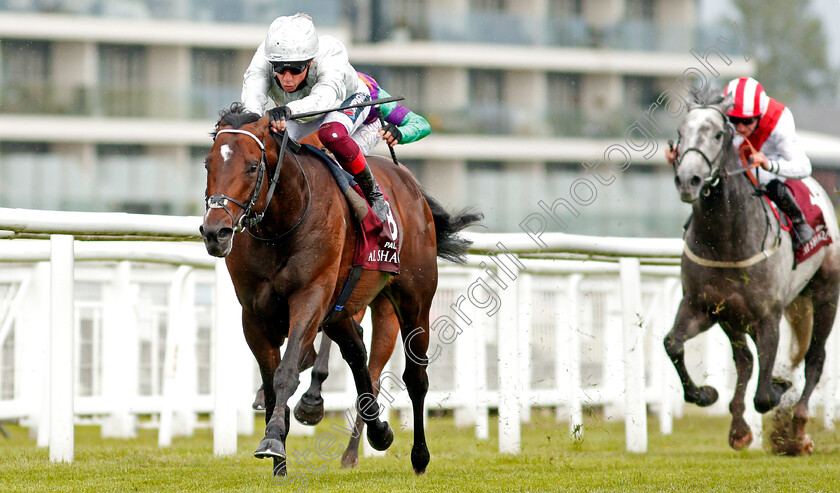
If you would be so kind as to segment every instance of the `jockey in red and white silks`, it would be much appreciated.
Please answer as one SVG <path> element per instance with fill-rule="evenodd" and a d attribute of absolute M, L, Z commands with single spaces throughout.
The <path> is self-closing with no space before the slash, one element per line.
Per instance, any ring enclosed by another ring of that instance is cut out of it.
<path fill-rule="evenodd" d="M 769 168 L 758 173 L 759 183 L 765 184 L 774 179 L 801 179 L 811 175 L 811 163 L 796 133 L 793 115 L 787 107 L 767 96 L 761 84 L 749 76 L 730 81 L 724 93 L 734 93 L 734 104 L 728 113 L 729 117 L 748 118 L 759 116 L 758 125 L 751 135 L 751 141 L 756 149 L 767 157 Z M 736 147 L 740 147 L 744 139 L 740 135 L 736 135 L 733 142 Z"/>
<path fill-rule="evenodd" d="M 727 114 L 738 135 L 734 139 L 733 144 L 740 149 L 748 146 L 744 139 L 744 135 L 757 152 L 751 154 L 751 161 L 761 166 L 755 169 L 758 181 L 764 188 L 765 194 L 791 219 L 795 233 L 793 237 L 793 245 L 796 250 L 813 238 L 814 230 L 806 221 L 790 190 L 782 183 L 787 179 L 803 179 L 811 175 L 812 166 L 796 133 L 793 115 L 785 105 L 767 96 L 761 84 L 751 77 L 742 77 L 729 82 L 724 94 L 734 94 L 734 101 Z"/>

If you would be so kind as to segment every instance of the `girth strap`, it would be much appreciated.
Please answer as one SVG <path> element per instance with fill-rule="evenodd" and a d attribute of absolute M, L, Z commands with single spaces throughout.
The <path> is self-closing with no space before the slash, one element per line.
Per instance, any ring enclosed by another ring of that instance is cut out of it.
<path fill-rule="evenodd" d="M 351 267 L 345 284 L 334 307 L 326 316 L 320 325 L 323 325 L 330 321 L 339 313 L 343 310 L 344 306 L 352 294 L 360 278 L 362 271 L 362 265 Z"/>

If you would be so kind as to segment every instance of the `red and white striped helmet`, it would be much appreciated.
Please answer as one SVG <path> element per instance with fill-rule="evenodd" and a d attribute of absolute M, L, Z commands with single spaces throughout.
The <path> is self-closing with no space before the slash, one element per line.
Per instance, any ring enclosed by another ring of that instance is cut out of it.
<path fill-rule="evenodd" d="M 769 99 L 760 83 L 751 77 L 741 77 L 730 82 L 723 94 L 734 93 L 734 102 L 727 115 L 740 118 L 748 118 L 759 116 L 764 113 L 768 105 Z"/>

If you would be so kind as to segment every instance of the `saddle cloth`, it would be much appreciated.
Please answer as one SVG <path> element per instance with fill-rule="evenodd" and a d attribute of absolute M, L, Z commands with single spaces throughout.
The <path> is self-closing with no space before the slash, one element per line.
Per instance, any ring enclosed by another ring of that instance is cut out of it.
<path fill-rule="evenodd" d="M 360 233 L 356 237 L 356 241 L 353 266 L 359 266 L 363 269 L 399 274 L 399 234 L 397 224 L 390 209 L 384 224 L 372 211 L 368 203 L 368 213 L 357 227 Z M 302 145 L 319 158 L 327 165 L 343 194 L 349 186 L 364 199 L 364 192 L 353 180 L 352 175 L 343 169 L 330 157 L 318 148 L 308 144 Z M 388 198 L 383 190 L 384 199 L 388 202 Z"/>
<path fill-rule="evenodd" d="M 815 204 L 811 201 L 811 191 L 807 184 L 801 180 L 787 179 L 784 183 L 792 193 L 796 201 L 803 213 L 808 224 L 814 229 L 815 233 L 813 237 L 810 241 L 794 252 L 794 261 L 798 264 L 809 258 L 825 246 L 831 244 L 832 240 L 822 210 Z M 790 231 L 791 227 L 790 219 L 785 215 L 782 223 L 784 228 Z"/>

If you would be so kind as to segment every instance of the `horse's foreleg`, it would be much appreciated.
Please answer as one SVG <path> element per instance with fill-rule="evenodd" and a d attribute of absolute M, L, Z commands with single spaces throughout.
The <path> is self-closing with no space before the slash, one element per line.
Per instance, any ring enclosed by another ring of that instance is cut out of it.
<path fill-rule="evenodd" d="M 753 335 L 758 355 L 759 370 L 757 387 L 754 399 L 754 408 L 760 413 L 765 413 L 777 406 L 781 400 L 782 394 L 791 386 L 791 382 L 773 377 L 772 373 L 778 348 L 779 338 L 779 326 L 781 314 L 759 321 L 755 328 Z"/>
<path fill-rule="evenodd" d="M 381 372 L 393 352 L 399 330 L 399 323 L 394 312 L 393 307 L 387 299 L 381 297 L 374 300 L 371 320 L 373 327 L 371 340 L 372 344 L 368 367 L 373 384 L 374 395 L 379 396 L 380 380 Z M 355 432 L 351 436 L 346 449 L 342 456 L 341 463 L 341 468 L 353 468 L 359 463 L 358 452 L 360 438 L 364 427 L 364 422 L 361 416 L 357 414 L 355 424 Z M 361 326 L 357 326 L 357 330 L 361 331 Z"/>
<path fill-rule="evenodd" d="M 258 446 L 254 454 L 258 458 L 273 457 L 275 464 L 275 474 L 278 474 L 278 466 L 282 468 L 279 473 L 284 473 L 286 456 L 285 441 L 289 430 L 290 410 L 287 404 L 299 385 L 299 366 L 305 349 L 311 346 L 317 332 L 317 327 L 324 313 L 317 308 L 326 306 L 326 295 L 313 289 L 305 292 L 298 291 L 294 297 L 289 299 L 289 312 L 290 328 L 284 356 L 273 375 L 273 392 L 276 396 L 274 405 L 270 407 L 268 387 L 266 388 L 267 414 L 271 408 L 271 416 L 267 418 L 265 436 Z"/>
<path fill-rule="evenodd" d="M 713 404 L 718 398 L 718 392 L 711 386 L 698 387 L 692 380 L 685 365 L 685 353 L 684 346 L 686 341 L 709 329 L 714 324 L 705 314 L 691 307 L 685 296 L 680 304 L 673 329 L 666 335 L 664 342 L 665 349 L 678 374 L 684 390 L 684 398 L 686 402 L 693 403 L 703 407 Z"/>
<path fill-rule="evenodd" d="M 380 420 L 380 408 L 376 401 L 376 397 L 367 364 L 367 357 L 362 335 L 357 329 L 353 320 L 348 318 L 331 324 L 325 328 L 326 332 L 338 345 L 344 358 L 351 370 L 358 395 L 356 409 L 368 427 L 368 439 L 371 445 L 377 450 L 385 450 L 391 445 L 394 435 L 393 431 L 386 420 Z"/>
<path fill-rule="evenodd" d="M 753 356 L 747 345 L 746 338 L 744 333 L 725 330 L 730 340 L 737 373 L 735 392 L 729 406 L 732 418 L 729 436 L 729 445 L 736 450 L 741 450 L 752 444 L 753 436 L 749 426 L 744 418 L 746 388 L 752 372 L 753 364 Z"/>
<path fill-rule="evenodd" d="M 298 422 L 307 425 L 313 426 L 320 422 L 324 416 L 324 402 L 321 395 L 322 385 L 328 376 L 329 372 L 329 358 L 332 341 L 327 335 L 322 333 L 320 345 L 312 369 L 310 386 L 302 396 L 294 410 L 294 415 Z"/>
<path fill-rule="evenodd" d="M 242 323 L 246 341 L 258 364 L 262 382 L 262 386 L 258 392 L 258 399 L 262 393 L 262 407 L 265 411 L 265 421 L 267 426 L 272 417 L 275 406 L 276 398 L 273 384 L 275 371 L 281 360 L 280 350 L 271 343 L 266 337 L 260 321 L 251 313 L 243 310 Z M 273 468 L 275 475 L 285 475 L 285 462 L 275 459 Z M 254 406 L 260 403 L 255 401 Z"/>

